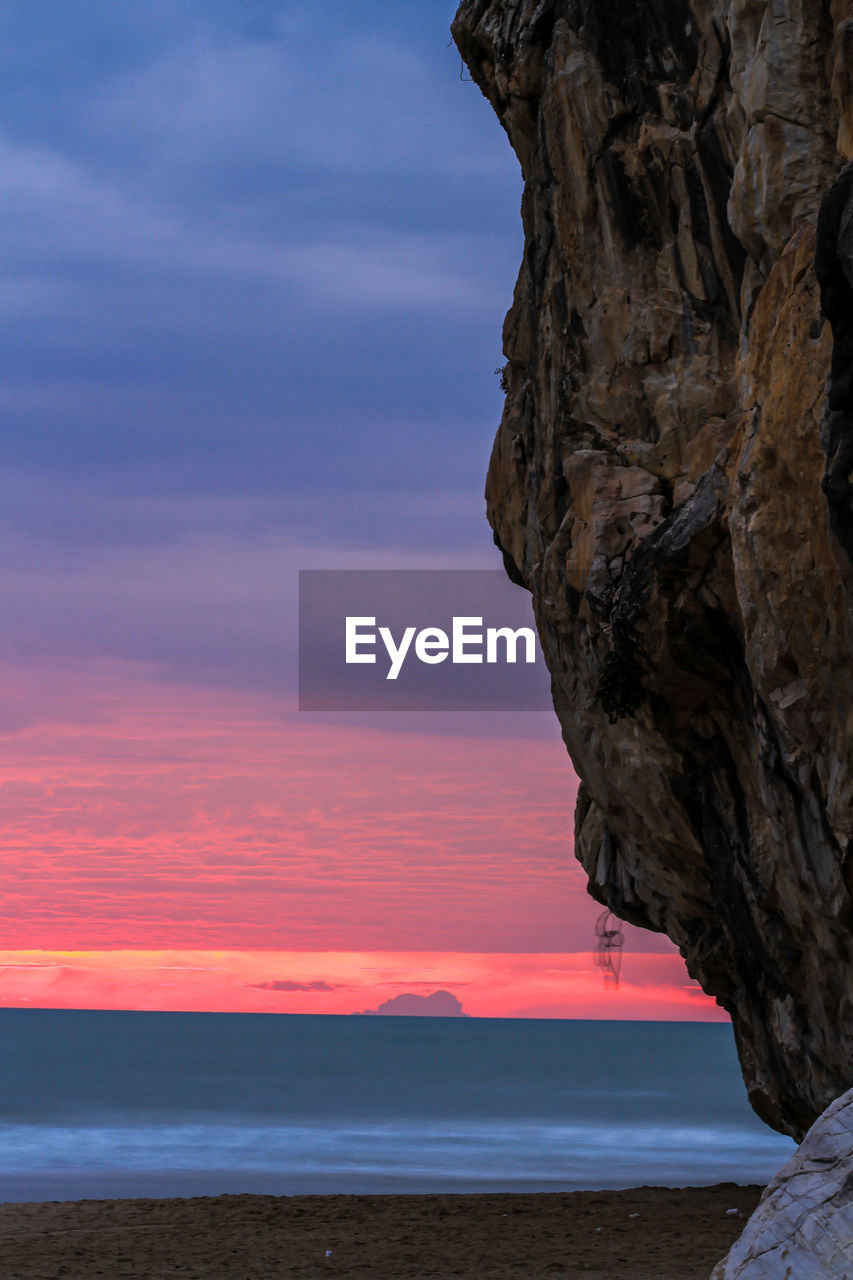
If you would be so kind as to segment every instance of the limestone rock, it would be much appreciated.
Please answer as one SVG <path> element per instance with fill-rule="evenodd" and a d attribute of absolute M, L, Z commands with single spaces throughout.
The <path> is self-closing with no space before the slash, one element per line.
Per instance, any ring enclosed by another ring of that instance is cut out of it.
<path fill-rule="evenodd" d="M 731 1013 L 750 1099 L 769 1124 L 798 1137 L 853 1080 L 853 176 L 853 0 L 462 0 L 452 32 L 473 77 L 495 108 L 523 167 L 525 251 L 504 334 L 508 393 L 487 480 L 487 512 L 510 575 L 531 591 L 564 738 L 582 784 L 576 815 L 576 852 L 588 874 L 591 894 L 626 920 L 670 934 L 693 975 Z"/>
<path fill-rule="evenodd" d="M 800 1147 L 771 1181 L 743 1233 L 722 1262 L 714 1270 L 710 1280 L 853 1280 L 853 1089 L 833 1103 L 810 1130 Z"/>

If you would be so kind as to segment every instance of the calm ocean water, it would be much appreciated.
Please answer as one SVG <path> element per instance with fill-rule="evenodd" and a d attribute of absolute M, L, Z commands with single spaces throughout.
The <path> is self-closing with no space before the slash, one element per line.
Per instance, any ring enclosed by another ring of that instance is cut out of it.
<path fill-rule="evenodd" d="M 700 1024 L 0 1010 L 0 1200 L 257 1192 L 273 1193 L 534 1190 L 766 1181 L 794 1146 L 758 1122 L 747 1105 L 729 1026 Z"/>

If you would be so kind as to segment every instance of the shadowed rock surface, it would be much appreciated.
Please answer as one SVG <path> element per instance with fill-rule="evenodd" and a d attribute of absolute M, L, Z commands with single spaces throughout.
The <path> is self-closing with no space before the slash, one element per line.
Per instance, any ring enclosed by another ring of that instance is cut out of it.
<path fill-rule="evenodd" d="M 524 258 L 504 332 L 507 396 L 487 482 L 488 514 L 511 577 L 531 590 L 566 745 L 583 783 L 576 815 L 576 847 L 594 897 L 630 922 L 667 933 L 679 946 L 693 976 L 731 1013 L 751 1102 L 766 1121 L 797 1138 L 853 1080 L 853 907 L 851 730 L 853 726 L 853 168 L 853 0 L 648 0 L 463 0 L 452 29 L 461 54 L 504 126 L 524 170 Z"/>

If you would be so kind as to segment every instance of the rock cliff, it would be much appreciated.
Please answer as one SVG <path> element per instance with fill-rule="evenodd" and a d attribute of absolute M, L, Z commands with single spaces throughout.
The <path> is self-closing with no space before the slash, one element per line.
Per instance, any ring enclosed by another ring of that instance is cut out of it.
<path fill-rule="evenodd" d="M 504 334 L 506 401 L 487 479 L 488 514 L 510 575 L 531 591 L 566 745 L 583 784 L 576 814 L 576 848 L 594 897 L 626 920 L 671 936 L 693 975 L 731 1013 L 751 1102 L 769 1124 L 798 1137 L 853 1080 L 853 411 L 853 166 L 853 0 L 464 0 L 452 27 L 457 47 L 506 130 L 523 169 L 525 250 Z"/>

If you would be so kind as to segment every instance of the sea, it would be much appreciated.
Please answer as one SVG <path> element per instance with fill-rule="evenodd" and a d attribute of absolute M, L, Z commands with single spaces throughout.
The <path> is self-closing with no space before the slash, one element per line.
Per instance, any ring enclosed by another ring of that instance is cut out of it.
<path fill-rule="evenodd" d="M 244 1193 L 275 1194 L 530 1191 L 765 1182 L 793 1151 L 793 1143 L 763 1125 L 748 1106 L 730 1028 L 727 1024 L 36 1010 L 0 1009 L 0 1201 Z"/>

